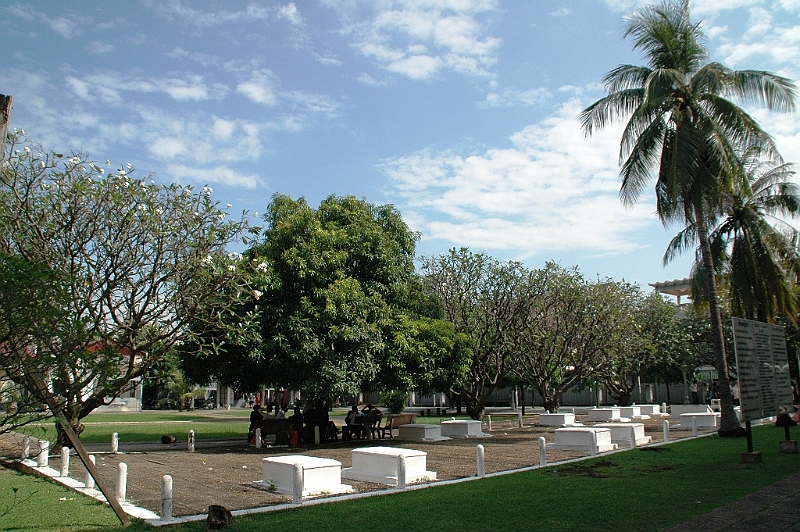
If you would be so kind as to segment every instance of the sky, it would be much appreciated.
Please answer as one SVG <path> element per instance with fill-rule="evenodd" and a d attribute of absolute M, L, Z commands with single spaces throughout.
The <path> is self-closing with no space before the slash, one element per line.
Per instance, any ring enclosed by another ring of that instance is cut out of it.
<path fill-rule="evenodd" d="M 0 1 L 0 93 L 14 96 L 10 124 L 50 150 L 83 153 L 95 160 L 134 165 L 136 177 L 213 189 L 212 197 L 233 212 L 263 213 L 274 193 L 305 198 L 313 208 L 330 195 L 352 195 L 378 205 L 393 204 L 411 229 L 420 233 L 417 255 L 434 256 L 460 246 L 539 269 L 548 261 L 579 268 L 586 278 L 626 280 L 649 290 L 648 283 L 685 278 L 690 272 L 692 252 L 664 266 L 661 259 L 668 243 L 681 227 L 664 227 L 655 216 L 653 192 L 649 184 L 636 206 L 624 207 L 619 198 L 619 124 L 585 137 L 577 117 L 581 110 L 603 96 L 602 76 L 620 64 L 645 64 L 623 33 L 624 17 L 646 2 L 631 0 L 276 0 L 267 2 L 162 0 L 35 2 Z M 794 80 L 800 79 L 800 0 L 691 0 L 693 19 L 702 24 L 711 59 L 736 69 L 766 69 Z M 774 137 L 785 160 L 800 163 L 800 119 L 746 107 Z"/>

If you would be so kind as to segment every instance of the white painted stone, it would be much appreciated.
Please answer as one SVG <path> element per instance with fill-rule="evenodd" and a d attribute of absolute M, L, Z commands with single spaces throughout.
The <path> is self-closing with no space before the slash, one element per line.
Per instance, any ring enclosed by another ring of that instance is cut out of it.
<path fill-rule="evenodd" d="M 591 451 L 592 433 L 596 439 L 596 446 L 595 450 L 598 452 L 604 452 L 617 449 L 618 446 L 611 441 L 611 430 L 607 428 L 589 427 L 567 427 L 555 429 L 555 440 L 554 447 L 561 450 Z"/>
<path fill-rule="evenodd" d="M 587 421 L 621 421 L 620 407 L 614 407 L 612 408 L 603 408 L 589 409 L 587 412 Z"/>
<path fill-rule="evenodd" d="M 264 458 L 262 462 L 262 476 L 263 488 L 274 484 L 276 491 L 283 494 L 292 495 L 294 486 L 294 468 L 297 463 L 303 468 L 303 476 L 302 497 L 308 497 L 325 492 L 333 494 L 353 492 L 352 487 L 341 483 L 341 462 L 331 459 L 314 457 L 303 455 L 288 455 Z"/>
<path fill-rule="evenodd" d="M 645 435 L 645 431 L 644 424 L 640 423 L 631 423 L 607 422 L 598 424 L 593 427 L 609 428 L 611 432 L 611 441 L 619 445 L 627 447 L 630 447 L 631 431 L 632 426 L 635 431 L 636 446 L 648 444 L 652 441 L 651 437 Z"/>
<path fill-rule="evenodd" d="M 454 438 L 481 437 L 486 436 L 481 429 L 482 421 L 474 420 L 450 420 L 446 421 L 441 421 L 440 436 L 444 436 Z"/>
<path fill-rule="evenodd" d="M 566 427 L 575 425 L 575 413 L 563 413 L 559 411 L 559 413 L 553 414 L 539 414 L 539 425 L 546 426 Z"/>
<path fill-rule="evenodd" d="M 418 441 L 438 441 L 450 439 L 449 437 L 442 436 L 441 431 L 441 425 L 437 424 L 404 424 L 399 427 L 399 439 Z"/>
<path fill-rule="evenodd" d="M 393 485 L 398 485 L 398 458 L 401 454 L 405 456 L 405 484 L 413 483 L 427 480 L 432 481 L 436 479 L 436 472 L 426 470 L 426 461 L 427 453 L 418 450 L 389 447 L 367 447 L 352 449 L 352 467 L 343 469 L 342 476 L 349 479 L 386 484 Z"/>
<path fill-rule="evenodd" d="M 698 429 L 719 428 L 720 414 L 711 412 L 698 412 L 694 413 L 684 413 L 680 415 L 680 425 L 683 427 L 691 427 L 693 423 L 692 418 L 696 418 L 696 426 Z"/>

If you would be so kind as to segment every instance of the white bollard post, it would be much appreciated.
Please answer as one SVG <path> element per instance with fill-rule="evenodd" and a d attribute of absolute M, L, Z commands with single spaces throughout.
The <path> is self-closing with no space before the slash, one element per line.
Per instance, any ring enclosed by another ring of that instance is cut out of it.
<path fill-rule="evenodd" d="M 293 491 L 292 500 L 293 504 L 302 504 L 302 499 L 303 483 L 304 479 L 303 477 L 304 473 L 303 469 L 302 464 L 294 464 L 293 477 Z"/>
<path fill-rule="evenodd" d="M 88 467 L 86 471 L 85 486 L 86 489 L 95 489 L 95 481 L 89 472 Z M 94 464 L 96 463 L 96 459 L 95 455 L 89 455 L 89 460 Z"/>
<path fill-rule="evenodd" d="M 261 428 L 256 428 L 254 437 L 255 441 L 255 447 L 258 449 L 262 448 L 263 443 L 262 438 Z"/>
<path fill-rule="evenodd" d="M 119 436 L 117 432 L 113 432 L 111 436 L 111 451 L 113 454 L 117 454 L 119 449 Z"/>
<path fill-rule="evenodd" d="M 483 478 L 485 475 L 485 453 L 483 445 L 478 444 L 476 448 L 477 460 L 477 474 L 478 478 Z"/>
<path fill-rule="evenodd" d="M 487 414 L 486 416 L 487 420 L 488 431 L 491 431 L 492 429 L 492 422 L 491 415 Z"/>
<path fill-rule="evenodd" d="M 60 477 L 69 477 L 70 459 L 70 452 L 68 447 L 62 447 L 61 452 Z"/>
<path fill-rule="evenodd" d="M 118 465 L 117 478 L 116 493 L 116 497 L 118 501 L 123 502 L 125 501 L 127 488 L 127 464 L 121 461 Z"/>
<path fill-rule="evenodd" d="M 661 404 L 661 413 L 666 414 L 670 413 L 668 411 L 667 405 L 665 402 Z"/>
<path fill-rule="evenodd" d="M 406 456 L 402 453 L 398 455 L 397 462 L 397 488 L 403 491 L 406 487 Z"/>
<path fill-rule="evenodd" d="M 664 442 L 668 442 L 670 441 L 669 428 L 669 421 L 664 419 L 663 424 L 663 433 L 664 439 L 663 437 Z"/>
<path fill-rule="evenodd" d="M 49 462 L 49 450 L 50 442 L 46 440 L 39 440 L 39 448 L 40 450 L 36 460 L 38 467 L 47 467 Z"/>
<path fill-rule="evenodd" d="M 195 434 L 194 430 L 189 430 L 188 435 L 187 443 L 187 447 L 189 452 L 195 452 Z M 257 437 L 256 435 L 257 440 L 256 444 L 259 448 L 260 438 L 258 432 L 259 429 L 257 429 Z"/>
<path fill-rule="evenodd" d="M 545 466 L 547 462 L 546 455 L 546 441 L 545 437 L 541 437 L 538 439 L 539 449 L 539 458 L 540 466 Z"/>
<path fill-rule="evenodd" d="M 161 486 L 161 520 L 168 520 L 172 518 L 173 504 L 173 477 L 167 474 L 162 477 Z"/>
<path fill-rule="evenodd" d="M 21 459 L 24 460 L 28 459 L 30 456 L 30 445 L 31 441 L 29 436 L 25 436 L 23 439 L 22 446 Z"/>
<path fill-rule="evenodd" d="M 321 441 L 320 436 L 320 427 L 316 425 L 314 427 L 314 435 L 315 445 L 320 445 Z"/>
<path fill-rule="evenodd" d="M 524 428 L 523 423 L 522 413 L 520 412 L 517 413 L 518 417 L 518 424 L 519 428 Z"/>
<path fill-rule="evenodd" d="M 697 420 L 696 416 L 692 416 L 691 421 L 692 437 L 697 437 L 698 433 L 697 422 Z"/>
<path fill-rule="evenodd" d="M 597 452 L 597 437 L 596 432 L 592 430 L 591 432 L 590 430 L 590 455 L 591 457 L 595 457 Z"/>
<path fill-rule="evenodd" d="M 636 448 L 637 445 L 636 440 L 636 430 L 634 426 L 630 426 L 630 447 L 631 449 Z"/>

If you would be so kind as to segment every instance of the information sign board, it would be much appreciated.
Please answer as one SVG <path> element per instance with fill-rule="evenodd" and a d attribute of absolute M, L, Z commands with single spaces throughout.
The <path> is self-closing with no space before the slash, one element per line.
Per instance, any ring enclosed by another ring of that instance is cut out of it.
<path fill-rule="evenodd" d="M 793 399 L 784 331 L 784 327 L 740 318 L 732 318 L 733 331 L 742 419 L 746 422 L 773 416 L 793 411 Z"/>

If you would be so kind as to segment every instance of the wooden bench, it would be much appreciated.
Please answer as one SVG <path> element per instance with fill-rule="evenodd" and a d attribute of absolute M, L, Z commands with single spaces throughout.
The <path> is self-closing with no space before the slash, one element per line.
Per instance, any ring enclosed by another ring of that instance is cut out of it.
<path fill-rule="evenodd" d="M 393 429 L 399 429 L 400 425 L 416 423 L 417 414 L 413 413 L 401 413 L 397 414 L 389 414 L 384 425 L 376 428 L 381 439 L 388 433 L 393 440 Z"/>
<path fill-rule="evenodd" d="M 262 438 L 268 434 L 272 434 L 277 435 L 281 433 L 290 431 L 292 427 L 289 418 L 283 419 L 271 418 L 269 419 L 264 419 L 256 422 L 254 429 L 261 429 L 261 434 Z"/>

